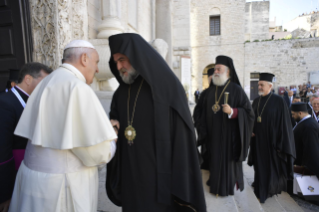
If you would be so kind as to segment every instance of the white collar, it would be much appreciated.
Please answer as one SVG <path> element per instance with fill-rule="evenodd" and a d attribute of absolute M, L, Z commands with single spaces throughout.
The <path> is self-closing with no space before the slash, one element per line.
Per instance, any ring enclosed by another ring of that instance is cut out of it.
<path fill-rule="evenodd" d="M 63 63 L 63 64 L 59 66 L 62 67 L 73 73 L 74 75 L 82 81 L 86 83 L 86 80 L 83 74 L 76 68 L 72 65 L 67 63 Z"/>
<path fill-rule="evenodd" d="M 312 117 L 310 116 L 312 115 L 308 115 L 306 116 L 297 123 L 293 129 L 293 131 L 296 127 L 297 126 L 302 122 L 307 119 Z"/>
<path fill-rule="evenodd" d="M 22 92 L 29 97 L 30 95 L 17 85 L 14 86 L 17 88 Z"/>

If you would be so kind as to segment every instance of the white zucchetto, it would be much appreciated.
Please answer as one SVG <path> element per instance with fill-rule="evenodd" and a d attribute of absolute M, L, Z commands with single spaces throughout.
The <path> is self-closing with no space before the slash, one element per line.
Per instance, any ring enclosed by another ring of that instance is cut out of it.
<path fill-rule="evenodd" d="M 95 48 L 90 42 L 83 40 L 74 40 L 72 41 L 65 46 L 64 50 L 71 48 L 88 48 L 95 49 Z"/>

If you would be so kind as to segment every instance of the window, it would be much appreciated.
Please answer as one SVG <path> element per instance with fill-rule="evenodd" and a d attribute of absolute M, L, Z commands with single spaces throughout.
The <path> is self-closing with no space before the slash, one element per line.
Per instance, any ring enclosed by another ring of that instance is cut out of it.
<path fill-rule="evenodd" d="M 211 37 L 213 35 L 220 35 L 220 17 L 219 15 L 217 16 L 210 16 L 210 33 Z"/>

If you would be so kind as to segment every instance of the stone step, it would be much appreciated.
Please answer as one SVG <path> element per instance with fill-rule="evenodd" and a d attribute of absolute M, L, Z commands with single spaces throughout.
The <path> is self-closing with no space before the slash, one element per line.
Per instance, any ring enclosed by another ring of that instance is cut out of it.
<path fill-rule="evenodd" d="M 260 204 L 264 212 L 303 212 L 302 208 L 292 199 L 288 193 L 284 192 L 281 193 L 281 194 L 273 196 L 274 197 L 269 198 L 262 204 Z M 253 168 L 248 166 L 246 162 L 243 163 L 244 178 L 246 178 L 246 183 L 247 181 L 249 185 L 245 188 L 249 187 L 253 192 L 253 189 L 251 185 L 254 179 L 254 172 Z"/>
<path fill-rule="evenodd" d="M 236 190 L 233 196 L 221 197 L 217 197 L 209 192 L 209 188 L 206 184 L 207 181 L 209 176 L 209 172 L 205 170 L 202 170 L 203 182 L 204 189 L 206 202 L 207 206 L 207 211 L 210 212 L 216 211 L 229 212 L 254 212 L 263 211 L 263 210 L 259 202 L 256 198 L 252 190 L 246 181 L 244 177 L 245 188 L 241 193 L 239 189 L 237 192 Z"/>
<path fill-rule="evenodd" d="M 260 204 L 253 191 L 251 184 L 254 179 L 254 171 L 252 167 L 249 167 L 244 161 L 243 165 L 244 175 L 244 180 L 245 188 L 241 193 L 239 190 L 235 192 L 233 196 L 223 197 L 217 197 L 209 192 L 209 188 L 206 184 L 209 176 L 209 172 L 205 170 L 202 170 L 202 174 L 203 184 L 205 196 L 207 207 L 207 212 L 213 212 L 217 211 L 226 212 L 286 212 L 301 212 L 303 211 L 297 203 L 285 192 L 277 196 L 271 197 L 273 198 L 268 198 L 264 204 Z M 108 198 L 105 191 L 105 179 L 106 171 L 105 166 L 99 173 L 99 177 L 100 183 L 99 188 L 98 211 L 103 212 L 121 212 L 121 208 L 113 204 Z"/>

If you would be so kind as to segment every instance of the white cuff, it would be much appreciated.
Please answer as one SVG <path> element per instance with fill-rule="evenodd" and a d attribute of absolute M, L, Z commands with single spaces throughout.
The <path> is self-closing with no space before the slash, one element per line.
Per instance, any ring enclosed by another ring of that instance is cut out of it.
<path fill-rule="evenodd" d="M 228 116 L 229 119 L 231 119 L 233 114 L 233 109 L 231 107 L 231 112 Z"/>
<path fill-rule="evenodd" d="M 116 143 L 113 139 L 113 141 L 111 141 L 111 151 L 110 149 L 111 153 L 111 160 L 114 156 L 116 151 Z"/>

